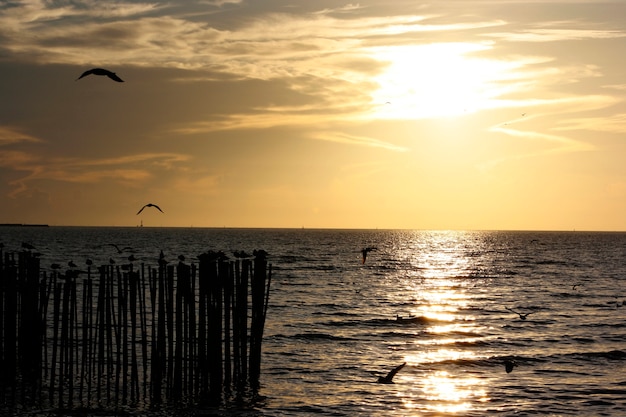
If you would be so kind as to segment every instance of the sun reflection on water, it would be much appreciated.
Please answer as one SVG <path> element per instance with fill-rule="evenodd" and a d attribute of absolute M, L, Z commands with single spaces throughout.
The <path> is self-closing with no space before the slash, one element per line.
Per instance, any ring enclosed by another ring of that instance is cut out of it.
<path fill-rule="evenodd" d="M 447 371 L 438 371 L 432 373 L 426 377 L 423 383 L 424 399 L 428 401 L 425 408 L 442 413 L 456 413 L 470 410 L 472 407 L 472 401 L 485 401 L 488 399 L 485 389 L 481 387 L 481 382 L 478 378 L 468 377 L 464 378 L 451 376 Z"/>
<path fill-rule="evenodd" d="M 473 302 L 471 277 L 471 271 L 475 270 L 475 259 L 468 251 L 468 241 L 476 238 L 472 235 L 450 232 L 433 232 L 429 237 L 429 244 L 421 247 L 414 262 L 420 272 L 420 280 L 415 282 L 411 289 L 415 295 L 414 305 L 410 309 L 410 315 L 426 318 L 427 327 L 414 342 L 417 348 L 405 356 L 405 361 L 414 368 L 422 371 L 403 375 L 414 389 L 409 392 L 400 392 L 405 409 L 415 412 L 428 411 L 440 414 L 451 414 L 466 413 L 474 407 L 477 402 L 489 401 L 485 380 L 468 373 L 457 374 L 441 370 L 440 364 L 466 361 L 470 362 L 487 358 L 476 350 L 464 347 L 480 342 L 478 335 L 485 333 L 480 325 L 476 323 L 476 316 L 466 314 Z"/>

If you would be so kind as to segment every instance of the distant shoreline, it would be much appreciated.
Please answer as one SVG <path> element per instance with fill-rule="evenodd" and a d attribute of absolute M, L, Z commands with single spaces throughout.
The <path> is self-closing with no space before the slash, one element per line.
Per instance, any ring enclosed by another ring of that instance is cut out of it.
<path fill-rule="evenodd" d="M 12 223 L 0 223 L 0 227 L 49 227 L 49 225 L 47 224 L 30 224 Z"/>

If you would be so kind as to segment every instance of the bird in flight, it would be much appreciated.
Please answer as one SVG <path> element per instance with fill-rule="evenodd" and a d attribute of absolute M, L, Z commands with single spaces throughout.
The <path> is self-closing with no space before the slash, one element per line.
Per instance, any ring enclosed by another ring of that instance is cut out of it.
<path fill-rule="evenodd" d="M 105 69 L 99 68 L 93 68 L 82 73 L 82 75 L 76 80 L 78 80 L 89 75 L 94 74 L 92 75 L 106 76 L 113 80 L 117 82 L 124 82 L 123 80 L 116 75 L 116 73 L 110 71 Z"/>
<path fill-rule="evenodd" d="M 504 365 L 505 367 L 506 373 L 510 373 L 513 371 L 514 367 L 517 367 L 518 365 L 515 361 L 507 359 L 507 360 L 504 361 Z"/>
<path fill-rule="evenodd" d="M 364 264 L 366 260 L 367 256 L 367 255 L 369 252 L 378 249 L 375 247 L 366 247 L 361 250 L 362 256 L 362 263 Z"/>
<path fill-rule="evenodd" d="M 386 376 L 382 377 L 382 376 L 378 378 L 378 383 L 389 384 L 393 384 L 393 379 L 396 374 L 406 365 L 406 362 L 405 362 L 391 370 Z"/>
<path fill-rule="evenodd" d="M 118 254 L 124 253 L 122 252 L 124 251 L 128 251 L 132 250 L 132 247 L 127 246 L 121 249 L 120 248 L 118 245 L 111 243 L 106 244 L 109 246 L 113 246 L 116 250 Z"/>
<path fill-rule="evenodd" d="M 159 206 L 156 205 L 151 203 L 149 203 L 145 205 L 137 212 L 137 215 L 141 213 L 146 207 L 153 207 L 157 209 L 161 212 L 164 213 Z"/>
<path fill-rule="evenodd" d="M 526 320 L 528 315 L 532 314 L 535 312 L 521 313 L 507 307 L 506 308 L 506 309 L 516 314 L 518 314 L 521 320 Z"/>
<path fill-rule="evenodd" d="M 21 247 L 28 250 L 34 250 L 35 248 L 34 246 L 26 242 L 22 242 Z"/>

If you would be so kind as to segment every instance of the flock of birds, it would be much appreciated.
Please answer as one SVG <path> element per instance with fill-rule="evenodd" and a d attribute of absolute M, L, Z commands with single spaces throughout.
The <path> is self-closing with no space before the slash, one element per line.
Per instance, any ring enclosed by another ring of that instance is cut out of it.
<path fill-rule="evenodd" d="M 82 270 L 73 260 L 67 261 L 67 269 L 64 273 L 60 273 L 58 276 L 63 279 L 70 279 L 77 278 L 82 274 L 88 274 L 90 268 L 94 265 L 94 261 L 88 258 L 84 261 L 88 271 Z M 117 255 L 128 253 L 130 254 L 125 258 L 128 262 L 120 265 L 122 270 L 131 270 L 134 262 L 139 261 L 134 255 L 135 250 L 129 246 L 123 246 L 113 243 L 108 243 L 101 246 L 104 247 L 112 247 Z M 226 260 L 230 259 L 229 255 L 222 251 L 215 251 L 209 250 L 195 256 L 200 262 L 209 261 Z M 232 251 L 232 255 L 238 259 L 267 259 L 268 253 L 264 250 L 258 250 L 254 249 L 251 254 L 245 251 L 236 250 Z M 35 246 L 27 242 L 21 242 L 22 249 L 29 251 L 35 257 L 39 257 L 43 254 L 37 252 Z M 166 258 L 165 253 L 161 249 L 158 259 L 158 264 L 162 266 L 170 263 Z M 56 271 L 60 270 L 65 267 L 59 263 L 52 263 L 49 270 Z M 180 263 L 185 263 L 186 257 L 181 254 L 177 258 Z M 113 257 L 109 257 L 108 263 L 114 266 L 117 262 Z M 5 246 L 0 242 L 0 250 Z M 99 270 L 104 267 L 100 266 Z"/>

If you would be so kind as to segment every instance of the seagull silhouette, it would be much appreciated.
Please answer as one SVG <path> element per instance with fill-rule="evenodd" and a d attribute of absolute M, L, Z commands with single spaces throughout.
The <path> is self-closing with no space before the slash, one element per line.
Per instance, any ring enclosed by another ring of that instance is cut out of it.
<path fill-rule="evenodd" d="M 137 212 L 137 215 L 141 213 L 146 207 L 153 207 L 157 209 L 161 212 L 164 213 L 159 206 L 158 206 L 154 204 L 150 203 L 145 205 Z"/>
<path fill-rule="evenodd" d="M 507 373 L 511 373 L 513 371 L 514 367 L 518 366 L 518 365 L 515 361 L 506 359 L 504 362 L 505 369 Z"/>
<path fill-rule="evenodd" d="M 96 75 L 102 76 L 106 76 L 113 80 L 117 82 L 125 82 L 120 78 L 115 74 L 115 73 L 105 69 L 99 68 L 93 68 L 82 73 L 82 74 L 76 81 L 91 74 Z"/>
<path fill-rule="evenodd" d="M 518 314 L 521 320 L 526 320 L 528 315 L 532 314 L 535 312 L 522 313 L 518 312 L 507 307 L 506 308 L 506 309 L 516 314 Z"/>
<path fill-rule="evenodd" d="M 375 247 L 366 247 L 361 250 L 362 256 L 362 263 L 364 264 L 366 260 L 367 256 L 367 255 L 369 252 L 378 249 Z"/>
<path fill-rule="evenodd" d="M 26 242 L 22 242 L 21 245 L 22 248 L 29 250 L 34 250 L 35 248 L 34 246 Z"/>
<path fill-rule="evenodd" d="M 124 253 L 122 252 L 124 251 L 128 251 L 133 249 L 129 246 L 127 246 L 121 249 L 120 248 L 119 246 L 113 243 L 109 243 L 106 245 L 111 246 L 113 246 L 116 250 L 118 254 Z"/>
<path fill-rule="evenodd" d="M 393 379 L 396 374 L 406 365 L 406 361 L 404 363 L 396 367 L 389 372 L 386 376 L 382 377 L 382 376 L 378 378 L 378 383 L 389 384 L 393 384 Z"/>

